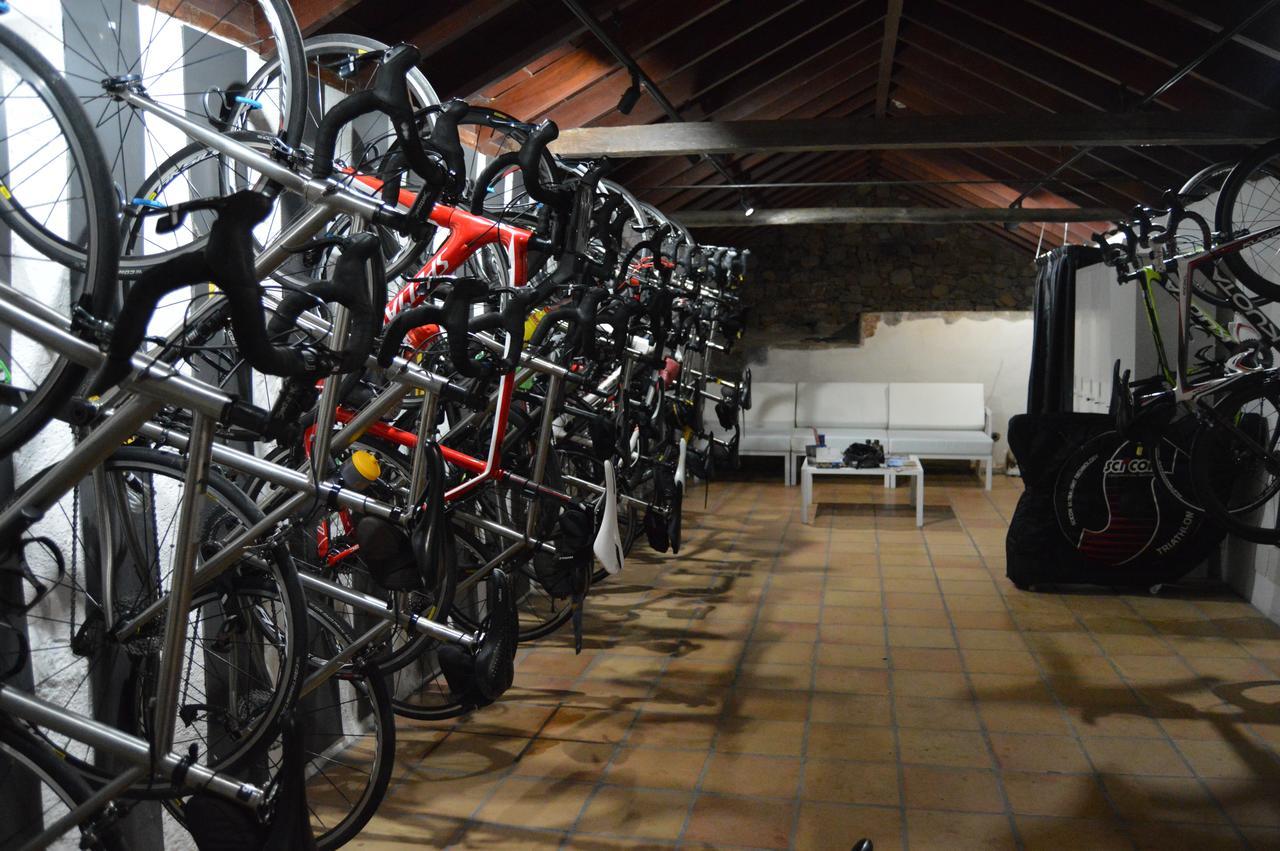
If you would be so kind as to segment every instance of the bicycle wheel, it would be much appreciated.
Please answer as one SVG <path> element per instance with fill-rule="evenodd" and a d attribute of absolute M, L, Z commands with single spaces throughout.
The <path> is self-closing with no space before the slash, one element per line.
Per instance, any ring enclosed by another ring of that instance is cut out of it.
<path fill-rule="evenodd" d="M 1280 489 L 1280 383 L 1266 381 L 1226 395 L 1202 413 L 1202 424 L 1195 436 L 1191 449 L 1191 472 L 1196 494 L 1210 516 L 1230 532 L 1250 541 L 1266 544 L 1280 543 L 1280 527 L 1264 506 Z"/>
<path fill-rule="evenodd" d="M 166 12 L 146 3 L 88 4 L 67 0 L 62 4 L 17 4 L 5 18 L 64 73 L 96 129 L 114 181 L 127 192 L 174 153 L 195 140 L 152 110 L 133 106 L 116 97 L 122 91 L 142 92 L 153 102 L 198 123 L 224 130 L 253 130 L 277 136 L 288 146 L 299 143 L 307 93 L 300 34 L 287 0 L 224 0 L 215 12 L 203 4 L 165 4 Z M 252 89 L 245 84 L 258 66 L 277 57 L 284 71 L 263 85 Z M 142 269 L 127 263 L 120 268 L 124 276 L 136 276 Z M 195 198 L 216 192 L 216 187 L 195 187 Z"/>
<path fill-rule="evenodd" d="M 452 691 L 445 677 L 436 652 L 438 642 L 431 640 L 412 664 L 404 666 L 390 675 L 388 684 L 392 693 L 394 710 L 397 715 L 418 720 L 438 721 L 457 717 L 472 710 L 474 706 Z M 469 531 L 455 527 L 453 535 L 460 575 L 488 561 L 484 546 Z M 486 587 L 482 582 L 478 592 L 466 592 L 472 601 L 478 595 L 480 603 L 470 602 L 479 622 L 483 620 L 483 597 Z M 474 632 L 477 628 L 475 624 L 456 617 L 456 605 L 453 614 L 454 626 Z"/>
<path fill-rule="evenodd" d="M 164 624 L 160 616 L 125 640 L 115 638 L 112 629 L 167 593 L 175 546 L 177 507 L 182 494 L 186 460 L 175 454 L 139 447 L 123 447 L 105 462 L 96 477 L 103 491 L 81 485 L 30 531 L 59 549 L 60 559 L 47 547 L 26 546 L 26 564 L 52 592 L 27 614 L 34 693 L 75 711 L 95 715 L 125 730 L 144 731 L 152 727 L 157 660 Z M 304 599 L 291 558 L 281 544 L 261 544 L 246 551 L 239 563 L 192 596 L 173 746 L 183 752 L 194 744 L 203 763 L 224 768 L 235 766 L 269 741 L 281 712 L 296 699 L 302 667 L 297 653 L 305 635 Z M 250 500 L 217 472 L 210 472 L 201 505 L 200 561 L 219 551 L 233 537 L 263 517 Z M 44 737 L 67 754 L 68 761 L 96 782 L 108 780 L 116 766 L 89 747 L 49 731 Z M 130 794 L 164 797 L 169 790 L 146 783 Z M 102 609 L 108 598 L 112 602 L 111 624 Z"/>
<path fill-rule="evenodd" d="M 21 848 L 54 822 L 87 800 L 93 794 L 82 777 L 65 762 L 46 744 L 30 733 L 9 722 L 0 722 L 0 782 L 14 805 L 9 811 L 14 816 L 21 816 L 0 825 L 0 848 Z M 123 851 L 124 845 L 115 826 L 100 812 L 47 847 L 57 849 L 93 848 L 103 851 Z"/>
<path fill-rule="evenodd" d="M 369 86 L 379 65 L 377 59 L 388 45 L 358 35 L 324 35 L 308 38 L 302 46 L 308 96 L 295 139 L 313 145 L 321 119 L 340 100 Z M 207 193 L 214 186 L 221 195 L 245 188 L 262 188 L 266 182 L 255 172 L 196 142 L 163 161 L 132 191 L 131 198 L 166 205 L 184 202 L 194 193 Z M 213 215 L 191 214 L 180 230 L 170 234 L 156 234 L 150 220 L 133 217 L 123 267 L 131 274 L 160 263 L 179 252 L 203 242 Z M 345 163 L 362 172 L 375 172 L 395 134 L 388 118 L 381 115 L 364 116 L 343 134 L 338 156 Z M 272 240 L 312 205 L 292 193 L 283 193 L 271 217 L 254 230 L 259 247 Z M 373 226 L 385 245 L 384 260 L 389 278 L 399 273 L 421 255 L 424 247 L 382 226 Z M 438 103 L 438 98 L 421 70 L 415 69 L 406 76 L 412 104 L 418 108 Z M 246 86 L 251 91 L 274 88 L 285 66 L 275 57 L 256 69 Z M 290 259 L 275 275 L 282 282 L 308 275 L 317 276 L 317 263 L 301 256 Z M 270 154 L 274 136 L 240 131 L 228 134 Z M 325 229 L 329 233 L 344 233 L 350 229 L 350 218 L 341 214 Z M 412 189 L 417 178 L 404 174 L 405 188 Z M 369 195 L 379 195 L 371 187 Z"/>
<path fill-rule="evenodd" d="M 429 578 L 431 587 L 410 591 L 388 591 L 379 584 L 357 551 L 330 564 L 328 555 L 342 553 L 355 543 L 354 518 L 348 513 L 334 512 L 318 519 L 315 525 L 300 529 L 291 538 L 290 547 L 297 565 L 318 575 L 332 576 L 337 582 L 365 593 L 386 597 L 395 611 L 408 612 L 430 619 L 437 618 L 451 607 L 455 577 L 451 571 L 442 568 Z M 404 501 L 401 495 L 407 492 L 411 476 L 408 458 L 394 445 L 368 437 L 358 440 L 336 459 L 340 465 L 355 451 L 362 451 L 374 456 L 381 473 L 365 492 L 369 497 L 392 503 Z M 377 660 L 384 674 L 393 673 L 418 658 L 435 640 L 405 624 L 396 623 L 387 641 L 387 652 Z M 372 628 L 377 619 L 354 611 L 347 619 L 347 627 L 357 633 Z M 276 490 L 266 486 L 248 489 L 265 507 L 280 496 Z M 268 459 L 281 463 L 296 453 L 291 450 L 283 450 Z M 323 540 L 324 554 L 318 552 Z"/>
<path fill-rule="evenodd" d="M 105 162 L 88 117 L 68 86 L 38 51 L 8 29 L 0 27 L 0 146 L 0 263 L 5 283 L 69 318 L 77 304 L 104 318 L 114 297 L 118 241 L 113 222 L 118 208 Z M 0 327 L 0 455 L 8 455 L 46 424 L 84 379 L 87 370 L 6 324 Z"/>
<path fill-rule="evenodd" d="M 1257 148 L 1242 159 L 1229 174 L 1218 197 L 1215 220 L 1216 229 L 1228 240 L 1255 233 L 1280 224 L 1280 139 Z M 1273 300 L 1280 297 L 1280 262 L 1275 255 L 1280 246 L 1280 235 L 1274 235 L 1246 247 L 1238 252 L 1224 255 L 1223 262 L 1240 283 L 1259 295 Z"/>
<path fill-rule="evenodd" d="M 322 851 L 339 848 L 355 836 L 374 814 L 385 794 L 393 770 L 395 755 L 395 726 L 390 697 L 383 675 L 375 666 L 362 661 L 346 665 L 327 679 L 305 689 L 291 710 L 304 745 L 307 808 L 316 845 Z M 318 671 L 327 661 L 353 644 L 352 636 L 339 617 L 314 602 L 307 606 L 308 635 L 305 667 L 308 674 Z M 241 778 L 267 787 L 277 778 L 282 760 L 281 742 L 278 737 L 264 756 L 238 773 Z M 182 801 L 168 801 L 167 807 L 179 821 L 185 821 Z"/>

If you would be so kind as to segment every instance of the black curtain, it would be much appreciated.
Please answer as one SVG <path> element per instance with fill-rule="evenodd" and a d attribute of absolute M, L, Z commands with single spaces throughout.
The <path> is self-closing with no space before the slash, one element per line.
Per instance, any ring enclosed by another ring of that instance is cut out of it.
<path fill-rule="evenodd" d="M 1038 275 L 1033 300 L 1033 337 L 1031 367 L 1028 390 L 1027 414 L 1068 412 L 1072 411 L 1072 394 L 1074 346 L 1075 288 L 1077 270 L 1101 260 L 1099 249 L 1078 245 L 1064 245 L 1037 258 Z"/>

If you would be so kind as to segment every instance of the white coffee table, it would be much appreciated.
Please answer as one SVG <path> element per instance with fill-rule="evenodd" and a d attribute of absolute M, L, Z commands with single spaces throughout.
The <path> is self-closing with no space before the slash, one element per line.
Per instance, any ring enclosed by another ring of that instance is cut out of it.
<path fill-rule="evenodd" d="M 897 476 L 909 476 L 912 480 L 912 488 L 916 509 L 916 526 L 923 527 L 923 506 L 924 484 L 923 469 L 918 458 L 911 454 L 904 465 L 899 467 L 856 468 L 852 467 L 814 467 L 806 457 L 800 471 L 802 510 L 802 519 L 805 524 L 810 524 L 809 511 L 812 500 L 814 476 L 826 475 L 839 476 L 875 476 L 882 477 L 886 488 L 892 487 Z"/>

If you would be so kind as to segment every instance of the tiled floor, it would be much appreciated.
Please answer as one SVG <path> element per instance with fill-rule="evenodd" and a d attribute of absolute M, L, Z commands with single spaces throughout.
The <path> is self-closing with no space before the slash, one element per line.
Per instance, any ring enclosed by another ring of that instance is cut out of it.
<path fill-rule="evenodd" d="M 917 530 L 905 486 L 892 493 L 868 482 L 819 483 L 817 524 L 801 525 L 798 490 L 763 481 L 713 485 L 706 510 L 699 489 L 687 498 L 686 541 L 680 556 L 657 556 L 641 546 L 623 574 L 593 592 L 589 604 L 587 649 L 575 657 L 561 637 L 522 651 L 515 687 L 501 703 L 450 726 L 402 725 L 396 779 L 379 813 L 354 845 L 363 848 L 732 846 L 848 849 L 864 835 L 878 848 L 1280 848 L 1280 630 L 1230 595 L 1183 591 L 1164 596 L 1018 593 L 1003 577 L 1004 529 L 1019 492 L 1016 480 L 999 479 L 989 495 L 967 477 L 929 476 L 926 527 Z"/>

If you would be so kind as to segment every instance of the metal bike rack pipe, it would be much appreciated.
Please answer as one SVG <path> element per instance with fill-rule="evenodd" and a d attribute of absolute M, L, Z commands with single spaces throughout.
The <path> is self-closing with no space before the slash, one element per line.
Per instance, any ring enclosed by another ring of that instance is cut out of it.
<path fill-rule="evenodd" d="M 198 763 L 187 764 L 187 757 L 165 752 L 155 753 L 147 741 L 127 734 L 107 724 L 71 711 L 43 699 L 0 684 L 0 711 L 49 729 L 116 756 L 144 769 L 149 769 L 154 765 L 163 771 L 167 779 L 185 766 L 184 786 L 209 791 L 231 800 L 255 807 L 262 803 L 263 790 L 252 784 L 241 782 Z"/>
<path fill-rule="evenodd" d="M 412 613 L 408 614 L 390 611 L 386 601 L 331 582 L 309 572 L 300 572 L 299 577 L 304 588 L 327 596 L 392 623 L 402 623 L 419 632 L 441 640 L 470 647 L 476 643 L 476 637 Z"/>
<path fill-rule="evenodd" d="M 184 485 L 178 508 L 174 563 L 171 573 L 170 604 L 165 624 L 154 710 L 155 715 L 154 744 L 159 751 L 167 752 L 171 749 L 178 709 L 178 692 L 183 669 L 182 661 L 189 623 L 189 613 L 194 587 L 193 577 L 200 545 L 202 502 L 207 493 L 207 478 L 209 470 L 209 452 L 213 439 L 215 422 L 204 415 L 196 414 L 192 426 Z"/>

